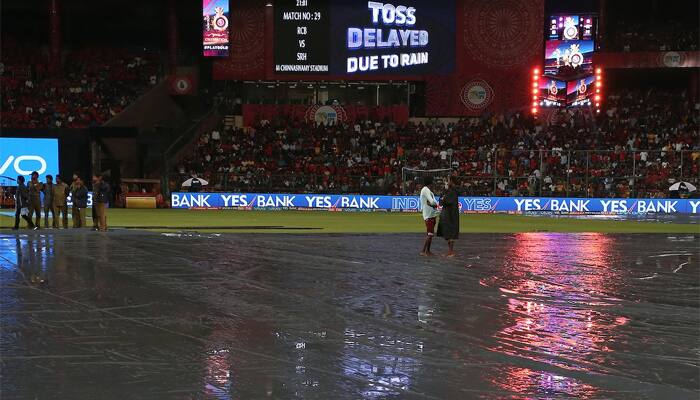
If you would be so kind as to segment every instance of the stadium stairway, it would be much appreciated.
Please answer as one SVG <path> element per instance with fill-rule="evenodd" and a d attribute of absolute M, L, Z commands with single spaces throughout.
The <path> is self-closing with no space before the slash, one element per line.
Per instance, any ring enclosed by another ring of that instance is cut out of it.
<path fill-rule="evenodd" d="M 214 121 L 220 122 L 221 118 L 217 114 L 215 109 L 203 96 L 171 96 L 168 79 L 164 80 L 147 92 L 101 127 L 92 129 L 96 145 L 93 149 L 99 149 L 100 156 L 93 163 L 93 167 L 98 166 L 101 171 L 117 168 L 121 177 L 138 177 L 161 176 L 163 171 L 167 169 L 167 160 L 174 155 Z"/>

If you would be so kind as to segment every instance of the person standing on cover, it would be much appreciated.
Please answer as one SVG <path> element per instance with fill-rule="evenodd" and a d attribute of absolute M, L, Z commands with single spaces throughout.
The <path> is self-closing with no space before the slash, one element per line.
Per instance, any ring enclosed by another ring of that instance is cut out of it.
<path fill-rule="evenodd" d="M 109 193 L 110 189 L 108 184 L 103 180 L 103 176 L 99 174 L 93 175 L 93 208 L 95 211 L 97 219 L 97 224 L 99 231 L 107 231 L 107 205 L 109 202 Z"/>
<path fill-rule="evenodd" d="M 431 176 L 426 176 L 424 179 L 424 185 L 420 193 L 420 199 L 422 214 L 425 224 L 427 232 L 427 237 L 426 237 L 421 255 L 428 256 L 432 255 L 431 248 L 432 239 L 435 232 L 436 218 L 439 214 L 437 208 L 438 204 L 433 193 L 429 188 L 433 181 Z"/>
<path fill-rule="evenodd" d="M 448 180 L 446 187 L 446 191 L 440 199 L 440 204 L 442 208 L 440 215 L 440 220 L 438 226 L 438 236 L 443 237 L 448 243 L 448 252 L 447 257 L 454 257 L 454 241 L 459 237 L 459 203 L 457 187 L 454 176 Z"/>
<path fill-rule="evenodd" d="M 62 219 L 62 227 L 66 230 L 68 226 L 67 207 L 67 198 L 68 188 L 59 175 L 56 175 L 56 183 L 53 188 L 53 200 L 51 206 L 54 217 L 53 222 L 53 228 L 59 228 L 58 220 L 57 217 Z"/>
<path fill-rule="evenodd" d="M 16 210 L 15 215 L 15 221 L 14 225 L 13 230 L 18 230 L 19 226 L 20 216 L 27 222 L 27 226 L 29 229 L 33 229 L 34 225 L 28 215 L 29 213 L 28 206 L 29 208 L 29 194 L 27 186 L 25 184 L 25 178 L 22 176 L 18 176 L 17 181 L 17 189 L 15 195 L 15 206 Z"/>
<path fill-rule="evenodd" d="M 44 228 L 49 229 L 49 213 L 51 213 L 55 224 L 56 220 L 56 216 L 53 207 L 53 200 L 54 188 L 53 179 L 52 175 L 46 175 L 46 182 L 43 186 L 42 190 L 43 196 Z"/>
<path fill-rule="evenodd" d="M 44 186 L 38 181 L 39 174 L 34 170 L 31 174 L 31 179 L 28 185 L 29 193 L 29 218 L 32 219 L 34 213 L 36 213 L 36 221 L 34 224 L 34 229 L 36 230 L 40 229 L 41 223 L 41 210 L 42 206 L 41 201 L 41 193 Z"/>
<path fill-rule="evenodd" d="M 83 183 L 81 178 L 75 175 L 71 187 L 72 205 L 73 227 L 76 228 L 81 228 L 86 226 L 86 211 L 88 200 L 88 191 Z"/>
<path fill-rule="evenodd" d="M 71 196 L 72 202 L 71 212 L 72 216 L 72 228 L 78 228 L 82 226 L 80 223 L 80 213 L 79 209 L 75 204 L 75 192 L 77 188 L 79 179 L 79 173 L 74 173 L 72 177 L 72 181 L 69 187 L 69 191 Z"/>

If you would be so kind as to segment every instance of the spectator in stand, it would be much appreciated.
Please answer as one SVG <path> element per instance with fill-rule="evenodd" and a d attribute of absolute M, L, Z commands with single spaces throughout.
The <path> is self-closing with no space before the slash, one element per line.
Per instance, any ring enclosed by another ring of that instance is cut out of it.
<path fill-rule="evenodd" d="M 663 21 L 620 21 L 610 27 L 604 49 L 606 51 L 620 51 L 627 52 L 650 51 L 660 52 L 671 51 L 697 51 L 699 43 L 699 33 L 697 22 L 693 23 L 670 19 Z"/>
<path fill-rule="evenodd" d="M 94 49 L 88 48 L 71 52 L 66 55 L 66 62 L 61 75 L 54 76 L 48 73 L 48 60 L 34 54 L 28 56 L 21 51 L 3 42 L 3 63 L 11 73 L 0 74 L 0 83 L 4 89 L 0 96 L 0 126 L 14 128 L 83 128 L 101 125 L 119 113 L 139 95 L 152 86 L 153 78 L 158 72 L 156 58 L 150 54 L 129 52 L 117 49 Z"/>
<path fill-rule="evenodd" d="M 181 182 L 195 174 L 208 181 L 213 190 L 260 192 L 309 192 L 399 194 L 402 186 L 410 193 L 415 193 L 419 185 L 414 181 L 401 182 L 403 167 L 427 169 L 446 168 L 462 178 L 465 195 L 511 195 L 646 196 L 663 196 L 670 179 L 697 177 L 700 154 L 697 105 L 691 102 L 682 91 L 613 92 L 606 101 L 606 113 L 596 116 L 581 110 L 566 111 L 554 124 L 543 124 L 521 114 L 490 116 L 466 119 L 453 123 L 426 122 L 401 126 L 386 122 L 364 121 L 328 126 L 312 124 L 283 117 L 278 120 L 261 122 L 250 129 L 218 128 L 201 136 L 189 153 L 179 161 L 176 168 Z"/>

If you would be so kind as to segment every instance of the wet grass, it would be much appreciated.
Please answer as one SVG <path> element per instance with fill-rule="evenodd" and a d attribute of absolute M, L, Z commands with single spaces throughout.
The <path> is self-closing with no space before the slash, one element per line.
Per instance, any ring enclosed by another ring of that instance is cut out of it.
<path fill-rule="evenodd" d="M 424 227 L 419 214 L 407 213 L 367 213 L 303 211 L 250 211 L 216 210 L 199 211 L 166 209 L 162 210 L 111 209 L 108 215 L 108 225 L 113 228 L 123 227 L 148 229 L 160 231 L 191 230 L 206 232 L 249 232 L 302 233 L 320 232 L 327 233 L 415 233 L 423 232 Z M 700 225 L 637 221 L 591 220 L 567 218 L 554 218 L 497 214 L 466 214 L 461 216 L 461 233 L 504 233 L 544 231 L 549 232 L 649 233 L 677 233 L 700 234 Z M 13 222 L 12 218 L 0 215 L 0 227 L 9 228 Z M 283 227 L 283 229 L 268 229 L 262 227 Z"/>

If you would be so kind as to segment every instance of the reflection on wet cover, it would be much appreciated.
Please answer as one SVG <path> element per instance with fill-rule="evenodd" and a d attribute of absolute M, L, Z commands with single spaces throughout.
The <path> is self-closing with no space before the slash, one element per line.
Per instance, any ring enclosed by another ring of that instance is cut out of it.
<path fill-rule="evenodd" d="M 499 340 L 493 350 L 542 362 L 566 369 L 600 370 L 607 356 L 602 353 L 614 351 L 609 347 L 616 339 L 615 328 L 626 323 L 628 319 L 611 309 L 618 300 L 608 294 L 616 292 L 620 279 L 612 266 L 617 258 L 612 239 L 602 234 L 585 234 L 578 237 L 559 234 L 523 233 L 517 235 L 498 275 L 481 280 L 483 285 L 497 287 L 507 302 L 507 311 L 501 315 L 503 326 L 494 336 Z M 535 393 L 542 396 L 561 394 L 578 398 L 591 398 L 597 395 L 596 388 L 574 379 L 549 372 L 539 372 L 524 368 L 507 368 L 493 375 L 493 384 L 515 393 L 530 394 Z"/>
<path fill-rule="evenodd" d="M 0 349 L 3 378 L 0 394 L 9 398 L 209 398 L 222 399 L 259 398 L 399 399 L 412 398 L 623 398 L 692 398 L 698 386 L 697 363 L 693 351 L 699 344 L 697 237 L 682 241 L 662 236 L 571 234 L 472 235 L 462 243 L 456 260 L 416 258 L 411 240 L 389 236 L 266 236 L 170 237 L 135 232 L 122 235 L 0 235 Z"/>

